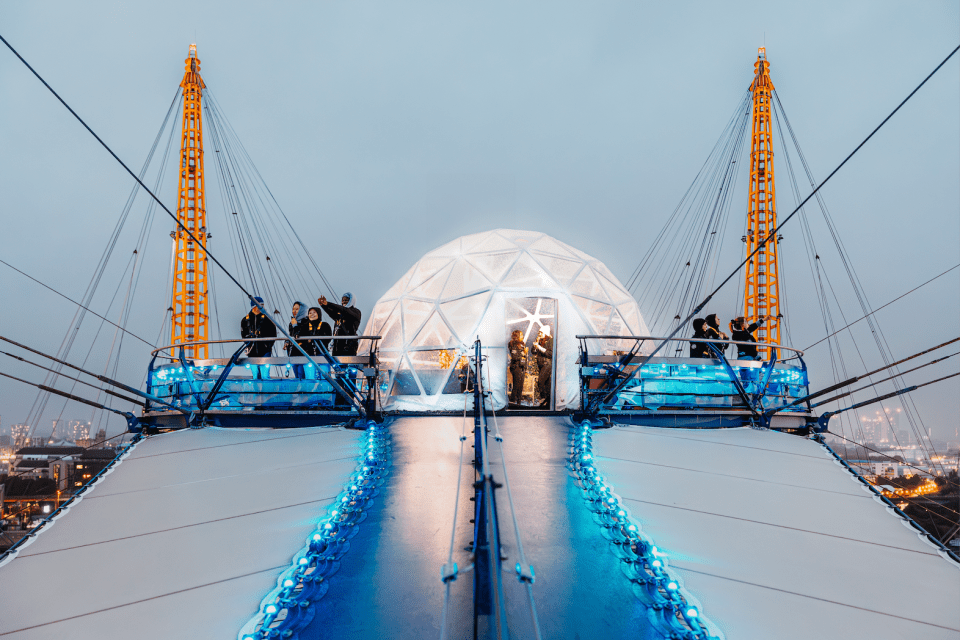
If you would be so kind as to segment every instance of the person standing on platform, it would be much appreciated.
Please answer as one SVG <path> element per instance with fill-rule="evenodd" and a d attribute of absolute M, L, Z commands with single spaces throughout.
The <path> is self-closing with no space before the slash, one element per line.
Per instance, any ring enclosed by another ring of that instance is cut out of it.
<path fill-rule="evenodd" d="M 512 380 L 512 387 L 509 400 L 510 405 L 520 406 L 524 386 L 527 350 L 523 338 L 523 332 L 519 330 L 514 330 L 511 335 L 511 339 L 508 345 L 509 356 L 510 360 L 509 365 L 509 370 Z"/>
<path fill-rule="evenodd" d="M 731 334 L 731 339 L 736 342 L 745 342 L 756 343 L 754 332 L 761 327 L 770 316 L 762 316 L 755 322 L 745 327 L 746 319 L 742 317 L 736 318 L 730 322 Z M 759 360 L 758 350 L 755 345 L 745 344 L 736 344 L 737 359 L 752 360 Z"/>
<path fill-rule="evenodd" d="M 540 329 L 536 343 L 533 346 L 537 359 L 537 363 L 539 371 L 537 385 L 537 395 L 541 398 L 539 406 L 549 408 L 552 387 L 551 383 L 553 359 L 553 339 L 549 325 L 544 325 Z"/>
<path fill-rule="evenodd" d="M 318 300 L 320 306 L 335 322 L 333 334 L 335 337 L 346 336 L 356 336 L 361 322 L 362 315 L 360 310 L 355 307 L 352 293 L 344 293 L 341 299 L 342 305 L 331 303 L 322 295 Z M 359 340 L 334 340 L 332 355 L 337 356 L 354 356 L 358 353 Z"/>
<path fill-rule="evenodd" d="M 291 315 L 291 319 L 287 329 L 290 336 L 296 338 L 298 334 L 300 323 L 306 319 L 308 311 L 306 306 L 300 301 L 296 301 L 293 305 Z M 299 356 L 300 352 L 287 340 L 285 347 L 288 356 Z"/>
<path fill-rule="evenodd" d="M 719 329 L 720 325 L 719 320 L 716 314 L 711 314 L 705 317 L 704 332 L 704 337 L 711 340 L 729 340 L 728 336 Z M 704 349 L 705 357 L 709 358 L 713 358 L 714 354 L 712 349 L 707 345 L 711 343 L 704 343 Z M 725 352 L 728 345 L 724 344 L 712 343 L 721 354 Z"/>
<path fill-rule="evenodd" d="M 689 342 L 690 356 L 692 358 L 711 358 L 709 350 L 704 343 L 698 342 Z M 702 318 L 698 318 L 693 321 L 694 334 L 692 338 L 706 338 L 704 331 L 705 320 Z"/>
<path fill-rule="evenodd" d="M 251 311 L 241 321 L 241 335 L 242 339 L 261 338 L 276 338 L 276 328 L 272 321 L 263 314 L 260 307 L 264 300 L 260 297 L 255 297 L 251 302 Z M 247 358 L 263 358 L 272 356 L 273 341 L 265 340 L 250 343 L 247 350 Z M 254 366 L 254 378 L 264 378 L 269 377 L 269 365 Z"/>

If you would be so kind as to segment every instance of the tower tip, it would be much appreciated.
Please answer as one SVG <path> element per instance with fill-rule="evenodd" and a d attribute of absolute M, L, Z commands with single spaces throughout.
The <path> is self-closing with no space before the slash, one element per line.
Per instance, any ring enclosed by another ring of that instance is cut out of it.
<path fill-rule="evenodd" d="M 758 58 L 763 59 L 765 59 L 765 46 L 763 47 L 759 47 L 758 50 Z"/>
<path fill-rule="evenodd" d="M 189 48 L 189 52 L 188 54 L 190 58 L 196 58 L 196 44 L 190 44 Z"/>

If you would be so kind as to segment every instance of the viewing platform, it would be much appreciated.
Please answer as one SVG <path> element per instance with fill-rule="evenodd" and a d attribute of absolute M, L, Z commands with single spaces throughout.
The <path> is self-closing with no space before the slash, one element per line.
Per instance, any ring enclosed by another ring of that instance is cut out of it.
<path fill-rule="evenodd" d="M 728 345 L 748 344 L 725 340 L 674 338 L 670 342 L 711 344 L 714 358 L 654 357 L 648 359 L 640 354 L 646 341 L 663 341 L 667 338 L 643 336 L 578 335 L 580 350 L 581 408 L 598 407 L 597 415 L 615 422 L 679 428 L 717 428 L 756 425 L 782 430 L 800 430 L 817 420 L 803 399 L 809 395 L 809 381 L 802 351 L 769 343 L 748 343 L 753 346 L 769 348 L 772 357 L 769 361 L 729 359 L 723 354 Z M 633 341 L 632 349 L 612 354 L 592 354 L 589 348 L 590 341 Z M 628 382 L 620 391 L 612 392 L 627 378 Z M 777 356 L 785 351 L 786 357 L 781 360 Z"/>

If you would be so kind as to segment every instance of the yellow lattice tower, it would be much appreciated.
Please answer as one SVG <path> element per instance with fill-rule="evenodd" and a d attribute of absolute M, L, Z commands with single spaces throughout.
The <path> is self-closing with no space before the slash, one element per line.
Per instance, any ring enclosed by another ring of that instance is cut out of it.
<path fill-rule="evenodd" d="M 776 201 L 772 139 L 771 96 L 774 89 L 769 73 L 769 64 L 765 55 L 765 48 L 760 48 L 755 66 L 755 76 L 750 88 L 753 96 L 753 110 L 747 233 L 746 238 L 746 253 L 750 256 L 777 225 L 776 212 Z M 757 332 L 757 341 L 780 344 L 781 329 L 778 246 L 779 238 L 774 237 L 747 262 L 745 276 L 744 316 L 748 324 L 763 316 L 771 317 Z M 770 355 L 765 347 L 759 350 L 765 359 Z"/>
<path fill-rule="evenodd" d="M 181 86 L 183 90 L 183 114 L 179 180 L 178 221 L 200 241 L 199 246 L 179 225 L 173 234 L 175 259 L 172 301 L 171 344 L 208 340 L 208 280 L 206 244 L 208 236 L 205 219 L 204 167 L 202 136 L 202 90 L 206 88 L 200 75 L 200 62 L 196 54 L 196 45 L 192 44 L 185 62 L 185 73 Z M 207 345 L 185 348 L 186 357 L 203 359 L 207 358 Z"/>

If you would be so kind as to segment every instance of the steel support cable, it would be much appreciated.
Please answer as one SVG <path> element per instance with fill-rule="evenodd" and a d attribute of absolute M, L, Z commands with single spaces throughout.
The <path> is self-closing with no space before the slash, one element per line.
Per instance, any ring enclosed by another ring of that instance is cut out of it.
<path fill-rule="evenodd" d="M 0 336 L 0 341 L 9 343 L 35 354 L 95 378 L 103 382 L 122 389 L 134 394 L 171 407 L 182 413 L 186 413 L 184 410 L 176 407 L 167 402 L 151 396 L 129 386 L 101 375 L 90 372 L 80 367 L 17 342 L 5 337 Z"/>
<path fill-rule="evenodd" d="M 494 423 L 495 439 L 498 444 L 506 489 L 514 528 L 520 562 L 517 567 L 518 579 L 525 584 L 527 593 L 531 619 L 537 640 L 542 638 L 532 588 L 534 578 L 532 569 L 525 559 L 520 531 L 507 470 L 503 446 L 503 436 L 500 434 L 495 410 L 491 403 L 491 411 Z"/>
<path fill-rule="evenodd" d="M 922 451 L 929 457 L 929 453 L 923 442 L 924 433 L 917 428 L 910 411 L 910 407 L 903 399 L 900 404 L 903 406 L 905 414 L 913 432 Z M 882 359 L 886 366 L 882 370 L 899 365 L 901 361 L 890 363 L 890 357 L 888 356 L 889 346 L 887 345 L 887 351 L 884 350 L 884 345 L 877 338 L 877 333 L 880 332 L 879 327 L 874 327 L 872 318 L 867 321 L 871 326 L 878 349 L 880 351 Z M 884 411 L 882 415 L 889 425 L 894 434 L 894 438 L 899 448 L 903 448 L 901 444 L 891 421 L 891 417 Z M 840 305 L 839 299 L 828 279 L 828 283 L 831 287 L 832 292 L 839 311 L 844 322 L 846 322 L 845 315 Z M 866 363 L 855 339 L 851 336 L 853 342 L 862 365 L 865 367 Z M 940 348 L 955 341 L 960 340 L 959 338 L 925 351 L 918 355 Z M 895 389 L 900 390 L 902 385 L 899 379 L 896 379 L 892 382 Z M 879 371 L 874 371 L 867 375 L 868 377 Z M 934 449 L 934 454 L 937 454 L 931 443 L 931 449 Z M 897 393 L 892 398 L 903 394 Z M 941 471 L 943 471 L 942 464 Z"/>
<path fill-rule="evenodd" d="M 157 348 L 155 344 L 120 326 L 101 315 L 46 284 L 29 275 L 0 258 L 1 263 L 47 289 L 66 300 L 92 314 L 142 342 L 153 348 Z"/>
<path fill-rule="evenodd" d="M 724 163 L 716 168 L 719 175 L 713 180 L 713 189 L 716 193 L 713 199 L 708 222 L 704 229 L 704 237 L 702 243 L 701 254 L 697 259 L 697 263 L 690 275 L 697 278 L 695 287 L 684 293 L 684 297 L 689 299 L 691 309 L 702 289 L 708 263 L 713 253 L 713 249 L 721 223 L 725 221 L 729 215 L 731 198 L 737 167 L 736 159 L 741 156 L 744 143 L 746 139 L 746 117 L 742 121 L 735 131 L 735 135 L 727 155 L 720 158 Z M 700 266 L 701 256 L 703 256 L 703 263 L 702 270 Z M 706 248 L 706 255 L 704 255 L 704 244 Z"/>
<path fill-rule="evenodd" d="M 826 185 L 832 178 L 929 80 L 935 74 L 947 63 L 960 48 L 958 44 L 943 60 L 863 139 L 798 206 L 759 243 L 756 249 L 701 302 L 688 317 L 681 322 L 666 339 L 656 346 L 652 353 L 646 357 L 635 370 L 612 390 L 603 397 L 601 402 L 606 403 L 630 383 L 633 378 L 640 372 L 641 368 L 705 306 L 749 261 L 753 256 L 766 246 L 769 241 L 776 236 L 786 223 L 790 221 L 798 211 Z M 595 406 L 596 402 L 592 402 L 591 409 Z"/>
<path fill-rule="evenodd" d="M 265 181 L 240 140 L 229 120 L 223 114 L 222 118 L 227 128 L 233 135 L 237 139 L 239 148 L 243 156 L 247 161 L 255 174 L 260 181 L 286 223 L 290 231 L 297 240 L 306 255 L 314 267 L 324 284 L 335 299 L 339 297 L 334 289 L 316 262 L 308 248 L 294 228 L 288 217 L 279 204 L 268 185 Z M 218 112 L 222 113 L 222 109 L 215 97 L 211 94 L 211 104 Z"/>
<path fill-rule="evenodd" d="M 865 292 L 853 265 L 847 257 L 847 253 L 825 202 L 819 193 L 817 199 L 827 226 L 856 295 L 862 311 L 868 319 L 868 323 L 882 359 L 886 363 L 892 358 L 890 346 L 880 328 L 872 318 Z M 923 440 L 923 421 L 912 397 L 908 396 L 905 400 L 901 401 L 907 419 L 921 447 L 926 450 Z M 778 107 L 790 133 L 793 142 L 811 185 L 815 184 L 814 178 L 777 93 L 774 91 L 774 106 Z M 863 359 L 856 341 L 851 335 L 861 360 Z M 921 424 L 918 429 L 913 413 Z M 843 317 L 843 312 L 837 299 L 838 308 Z M 895 380 L 894 384 L 895 388 L 899 383 Z M 936 450 L 930 442 L 931 449 Z M 899 447 L 899 439 L 895 437 Z"/>
<path fill-rule="evenodd" d="M 106 313 L 110 313 L 122 288 L 128 271 L 132 272 L 131 268 L 135 261 L 136 255 L 135 253 L 130 256 L 118 282 L 117 287 L 106 309 Z M 81 365 L 85 367 L 96 349 L 98 339 L 106 324 L 102 320 L 92 340 Z M 57 419 L 58 421 L 62 419 L 68 403 L 64 401 Z M 110 354 L 108 354 L 105 364 L 105 373 L 110 361 Z M 94 410 L 91 413 L 91 424 L 96 418 L 96 414 Z M 76 387 L 76 382 L 71 385 L 70 392 L 72 393 Z M 37 421 L 43 413 L 43 409 L 37 414 Z M 54 385 L 55 378 L 48 383 Z M 122 315 L 118 320 L 122 321 Z M 51 438 L 54 435 L 52 431 Z M 113 346 L 111 345 L 111 353 Z"/>
<path fill-rule="evenodd" d="M 109 262 L 119 237 L 131 210 L 138 188 L 134 186 L 131 191 L 92 275 L 91 279 L 81 299 L 82 303 L 81 308 L 76 311 L 65 334 L 57 354 L 66 357 L 71 351 L 79 329 L 85 318 L 86 309 L 90 306 Z M 141 178 L 145 176 L 163 132 L 178 100 L 176 91 L 160 128 L 157 134 L 140 171 Z M 27 416 L 27 422 L 37 426 L 50 398 L 41 392 L 36 395 Z M 44 381 L 53 384 L 53 379 L 49 378 Z M 31 436 L 35 432 L 36 426 L 31 429 Z"/>
<path fill-rule="evenodd" d="M 441 622 L 441 640 L 447 640 L 447 622 L 451 585 L 458 575 L 458 570 L 454 568 L 453 557 L 459 507 L 460 491 L 462 479 L 463 459 L 466 437 L 467 408 L 469 396 L 465 391 L 464 396 L 464 404 L 463 419 L 460 438 L 460 449 L 456 490 L 455 507 L 447 563 L 441 570 L 441 578 L 445 585 L 445 591 Z"/>
<path fill-rule="evenodd" d="M 930 283 L 958 268 L 960 264 L 957 264 L 899 296 L 872 311 L 868 314 L 861 317 L 831 334 L 804 348 L 803 351 L 807 351 L 813 347 L 818 345 L 844 330 L 852 326 L 865 319 L 868 315 L 872 315 Z"/>
<path fill-rule="evenodd" d="M 264 200 L 263 194 L 252 174 L 244 164 L 245 155 L 234 152 L 234 145 L 243 151 L 242 144 L 235 134 L 231 136 L 231 131 L 227 126 L 226 117 L 218 107 L 208 100 L 209 113 L 220 137 L 220 143 L 232 168 L 231 173 L 246 204 L 247 211 L 253 214 L 253 220 L 261 245 L 268 260 L 271 255 L 275 258 L 281 254 L 280 247 L 269 232 L 267 222 L 271 223 L 273 231 L 282 246 L 287 247 L 277 229 L 276 223 L 269 219 L 270 208 Z M 273 267 L 281 272 L 281 283 L 294 281 L 282 261 Z M 304 278 L 302 269 L 295 269 L 294 274 L 304 288 L 311 288 Z M 288 249 L 284 252 L 292 263 L 296 255 Z M 292 303 L 293 298 L 284 286 L 284 291 Z M 313 288 L 318 288 L 315 280 Z M 301 263 L 305 266 L 301 258 Z"/>
<path fill-rule="evenodd" d="M 140 406 L 144 406 L 143 402 L 139 400 L 127 397 L 107 389 L 102 388 L 74 377 L 44 366 L 8 352 L 0 350 L 0 354 L 2 354 L 46 371 L 51 372 L 60 377 L 66 378 L 95 389 L 99 391 L 103 391 L 107 394 Z"/>
<path fill-rule="evenodd" d="M 830 386 L 808 395 L 787 406 L 793 406 L 816 398 L 851 384 L 885 370 L 940 349 L 951 344 L 960 341 L 960 336 L 948 341 L 901 359 L 895 362 L 873 370 L 866 373 L 851 377 L 841 382 Z"/>
<path fill-rule="evenodd" d="M 693 306 L 701 288 L 713 250 L 713 245 L 720 222 L 725 220 L 729 212 L 730 181 L 735 177 L 736 159 L 739 155 L 738 149 L 742 146 L 748 113 L 746 100 L 743 110 L 730 128 L 718 151 L 711 160 L 712 164 L 702 179 L 690 204 L 691 228 L 702 227 L 702 238 L 697 256 L 693 257 L 696 233 L 686 232 L 682 233 L 682 243 L 678 255 L 690 257 L 687 263 L 690 272 L 681 279 L 687 279 L 686 287 L 670 287 L 666 279 L 661 279 L 661 301 L 655 309 L 653 323 L 660 323 L 661 305 L 678 307 L 674 319 L 679 321 L 685 305 Z M 683 228 L 678 225 L 677 234 Z"/>
<path fill-rule="evenodd" d="M 666 275 L 661 275 L 665 269 L 676 263 L 679 256 L 687 256 L 691 251 L 696 234 L 683 231 L 686 229 L 700 226 L 706 207 L 704 203 L 715 193 L 717 176 L 729 168 L 731 141 L 737 140 L 744 127 L 747 102 L 746 98 L 741 104 L 712 151 L 706 162 L 677 208 L 683 211 L 683 216 L 675 220 L 671 234 L 657 247 L 660 257 L 647 279 L 652 282 L 659 282 L 658 286 L 653 289 L 656 293 L 655 298 L 653 323 L 659 322 L 661 306 L 672 306 L 674 297 L 681 291 L 680 287 L 671 287 Z M 649 294 L 640 298 L 641 304 L 646 308 L 650 307 Z M 679 250 L 670 250 L 679 245 Z"/>
<path fill-rule="evenodd" d="M 201 244 L 197 237 L 177 218 L 143 182 L 86 123 L 29 64 L 10 44 L 1 34 L 0 39 L 16 56 L 68 110 L 127 172 L 148 193 L 187 236 L 199 245 Z M 331 383 L 335 391 L 356 408 L 362 417 L 367 415 L 365 409 L 327 373 L 318 367 L 318 370 L 327 382 Z M 211 252 L 207 251 L 207 255 L 240 289 L 253 303 L 254 297 L 242 285 Z M 265 315 L 276 327 L 311 363 L 315 364 L 313 360 L 288 334 L 285 329 L 276 323 L 269 313 Z"/>
<path fill-rule="evenodd" d="M 887 378 L 882 379 L 833 397 L 811 405 L 811 409 L 832 402 L 856 393 L 902 376 L 906 374 L 926 367 L 943 361 L 960 354 L 960 351 L 946 356 L 936 359 L 918 366 L 896 374 Z"/>
<path fill-rule="evenodd" d="M 902 465 L 906 466 L 921 472 L 928 476 L 932 474 L 927 470 L 910 464 L 901 458 L 899 459 L 888 454 L 872 448 L 845 437 L 832 431 L 827 430 L 826 433 L 866 450 L 881 456 L 889 460 L 897 462 Z M 948 478 L 944 475 L 944 482 L 949 485 L 960 488 L 960 484 L 950 482 Z"/>
<path fill-rule="evenodd" d="M 712 158 L 721 144 L 728 136 L 727 132 L 731 127 L 747 101 L 748 91 L 744 95 L 730 120 L 724 128 L 719 138 L 698 172 L 668 219 L 666 223 L 661 229 L 656 237 L 625 285 L 628 290 L 633 291 L 642 276 L 643 270 L 662 245 L 662 241 L 675 217 L 683 210 L 683 204 L 698 183 L 700 177 L 708 167 Z"/>
<path fill-rule="evenodd" d="M 127 418 L 130 414 L 74 395 L 42 384 L 30 382 L 12 375 L 0 372 L 0 375 L 23 383 L 37 388 L 52 394 L 58 395 L 96 408 L 112 412 Z"/>

